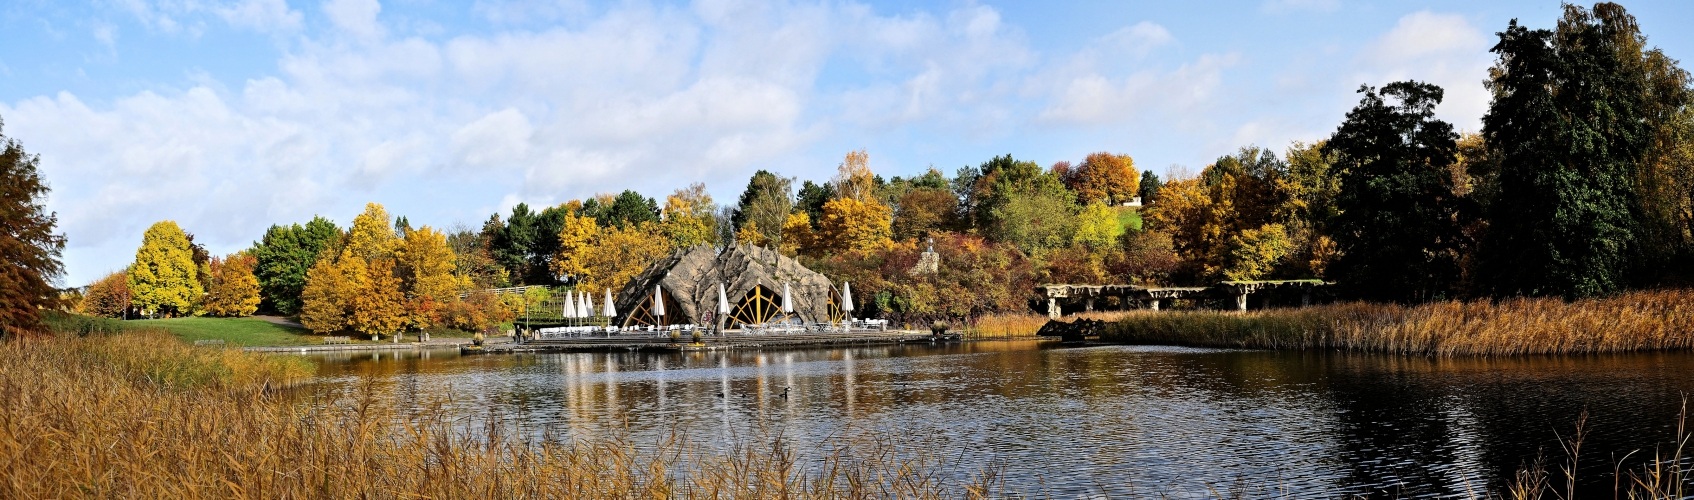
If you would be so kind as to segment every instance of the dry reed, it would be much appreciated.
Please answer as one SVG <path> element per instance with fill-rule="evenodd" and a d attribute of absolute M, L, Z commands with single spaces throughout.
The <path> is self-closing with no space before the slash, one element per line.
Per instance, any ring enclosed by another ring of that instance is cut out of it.
<path fill-rule="evenodd" d="M 980 316 L 970 323 L 966 330 L 966 335 L 972 338 L 1009 338 L 1034 337 L 1050 319 L 1045 315 L 1026 313 L 1000 313 Z M 1064 321 L 1071 321 L 1077 319 L 1093 319 L 1111 322 L 1128 317 L 1136 313 L 1127 311 L 1096 311 L 1065 316 Z"/>
<path fill-rule="evenodd" d="M 822 458 L 803 458 L 780 440 L 741 446 L 727 453 L 701 451 L 675 436 L 644 447 L 618 437 L 572 441 L 518 437 L 515 424 L 493 415 L 478 423 L 464 421 L 437 407 L 402 411 L 374 396 L 373 383 L 325 402 L 276 388 L 303 380 L 310 368 L 295 360 L 238 351 L 189 347 L 156 331 L 100 337 L 16 340 L 0 345 L 0 468 L 0 497 L 345 498 L 445 497 L 450 498 L 929 498 L 985 496 L 984 486 L 948 484 L 933 458 L 903 451 L 893 442 L 843 442 Z"/>
<path fill-rule="evenodd" d="M 1412 306 L 1363 303 L 1343 303 L 1292 309 L 1275 309 L 1245 312 L 1201 311 L 1134 311 L 1110 323 L 1101 340 L 1127 343 L 1308 350 L 1325 349 L 1439 356 L 1472 355 L 1493 356 L 1608 353 L 1638 351 L 1683 350 L 1694 348 L 1694 290 L 1657 290 L 1631 292 L 1609 297 L 1568 302 L 1554 298 L 1518 298 L 1499 301 L 1443 302 Z"/>

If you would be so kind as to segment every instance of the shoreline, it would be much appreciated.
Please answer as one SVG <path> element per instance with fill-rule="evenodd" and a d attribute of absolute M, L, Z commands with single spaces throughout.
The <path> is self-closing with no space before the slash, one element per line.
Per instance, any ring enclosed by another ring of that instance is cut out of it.
<path fill-rule="evenodd" d="M 693 352 L 746 349 L 797 349 L 846 345 L 874 345 L 962 342 L 985 339 L 964 338 L 957 335 L 945 336 L 938 340 L 932 334 L 913 330 L 883 332 L 813 333 L 778 335 L 753 335 L 733 334 L 727 337 L 705 338 L 699 343 L 684 341 L 676 343 L 661 337 L 591 338 L 536 340 L 520 343 L 505 337 L 485 342 L 483 354 L 500 354 L 570 352 L 651 351 Z M 247 346 L 240 349 L 247 352 L 304 354 L 318 352 L 417 350 L 422 349 L 455 349 L 472 345 L 471 339 L 455 339 L 447 340 L 390 344 L 338 344 L 283 346 Z"/>

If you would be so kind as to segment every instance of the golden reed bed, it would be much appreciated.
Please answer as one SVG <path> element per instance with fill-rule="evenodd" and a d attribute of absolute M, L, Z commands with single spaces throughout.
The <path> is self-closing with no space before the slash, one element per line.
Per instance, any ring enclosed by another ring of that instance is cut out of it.
<path fill-rule="evenodd" d="M 1145 311 L 1129 313 L 1111 322 L 1101 340 L 1112 342 L 1304 350 L 1323 349 L 1443 356 L 1491 356 L 1606 353 L 1640 351 L 1683 350 L 1694 348 L 1694 290 L 1633 291 L 1611 297 L 1567 302 L 1558 298 L 1512 299 L 1499 301 L 1443 302 L 1411 306 L 1363 303 L 1342 303 L 1310 307 L 1241 312 L 1207 311 Z"/>
<path fill-rule="evenodd" d="M 834 443 L 823 459 L 801 457 L 781 440 L 759 441 L 725 452 L 705 453 L 677 438 L 638 447 L 618 438 L 571 442 L 513 437 L 513 424 L 493 415 L 476 424 L 453 420 L 443 410 L 401 411 L 374 398 L 367 387 L 334 401 L 313 401 L 306 391 L 278 390 L 308 379 L 313 368 L 302 359 L 187 346 L 160 332 L 131 332 L 111 336 L 69 337 L 9 341 L 0 346 L 0 468 L 0 498 L 797 498 L 838 497 L 970 498 L 983 496 L 984 487 L 946 482 L 934 458 L 908 452 L 890 439 Z"/>

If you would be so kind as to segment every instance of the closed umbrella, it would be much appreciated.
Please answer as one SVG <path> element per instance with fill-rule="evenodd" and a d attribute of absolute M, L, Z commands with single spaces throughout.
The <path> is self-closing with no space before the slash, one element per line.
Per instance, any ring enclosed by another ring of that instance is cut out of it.
<path fill-rule="evenodd" d="M 721 282 L 718 291 L 718 302 L 717 313 L 720 315 L 727 315 L 730 311 L 729 305 L 727 301 L 726 288 Z"/>
<path fill-rule="evenodd" d="M 782 300 L 782 309 L 784 313 L 792 314 L 794 310 L 793 302 L 791 296 L 789 284 L 785 282 Z"/>
<path fill-rule="evenodd" d="M 572 294 L 567 293 L 562 309 L 562 318 L 576 318 L 576 310 L 572 298 Z"/>
<path fill-rule="evenodd" d="M 611 290 L 609 289 L 605 289 L 604 298 L 604 305 L 602 309 L 602 314 L 609 318 L 616 315 L 616 311 L 613 302 L 613 298 Z"/>
<path fill-rule="evenodd" d="M 655 285 L 655 289 L 653 297 L 654 305 L 653 312 L 657 325 L 661 327 L 663 326 L 663 319 L 666 313 L 664 308 L 664 304 L 662 300 L 662 290 L 661 285 Z"/>
<path fill-rule="evenodd" d="M 850 283 L 844 281 L 842 292 L 842 309 L 844 313 L 844 330 L 846 330 L 851 320 L 851 313 L 854 309 L 853 303 L 851 295 Z"/>
<path fill-rule="evenodd" d="M 588 318 L 592 317 L 591 302 L 588 298 L 585 291 L 578 291 L 578 299 L 576 304 L 579 317 L 584 318 Z"/>

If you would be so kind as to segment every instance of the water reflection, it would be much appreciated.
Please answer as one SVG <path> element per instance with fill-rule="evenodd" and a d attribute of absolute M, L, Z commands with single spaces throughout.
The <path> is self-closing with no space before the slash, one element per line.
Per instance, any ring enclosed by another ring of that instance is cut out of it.
<path fill-rule="evenodd" d="M 830 438 L 864 432 L 920 437 L 926 450 L 945 456 L 962 480 L 985 467 L 1004 467 L 1009 486 L 1034 494 L 1069 497 L 1084 493 L 1197 495 L 1227 490 L 1239 479 L 1258 487 L 1303 497 L 1360 494 L 1411 496 L 1465 496 L 1497 487 L 1517 468 L 1543 452 L 1556 464 L 1563 459 L 1555 432 L 1567 435 L 1584 408 L 1592 414 L 1582 471 L 1589 488 L 1610 489 L 1615 457 L 1639 449 L 1636 460 L 1671 438 L 1681 394 L 1694 388 L 1694 356 L 1679 354 L 1489 360 L 1127 347 L 1064 348 L 1038 342 L 984 342 L 938 346 L 900 346 L 767 352 L 595 353 L 461 357 L 452 351 L 321 355 L 325 392 L 344 391 L 368 379 L 403 408 L 440 408 L 469 417 L 499 413 L 519 422 L 519 431 L 568 439 L 626 432 L 641 444 L 675 431 L 719 447 L 752 437 L 780 435 L 802 453 L 814 452 Z"/>

